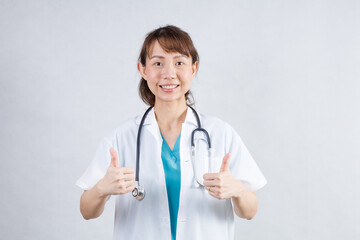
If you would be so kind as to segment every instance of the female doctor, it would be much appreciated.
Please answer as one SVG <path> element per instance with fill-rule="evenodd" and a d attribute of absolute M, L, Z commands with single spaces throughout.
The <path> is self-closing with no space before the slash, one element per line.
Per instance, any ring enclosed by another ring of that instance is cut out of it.
<path fill-rule="evenodd" d="M 266 180 L 240 138 L 231 126 L 216 118 L 201 114 L 199 116 L 201 127 L 208 132 L 212 148 L 208 163 L 195 164 L 200 168 L 200 176 L 196 176 L 199 171 L 195 165 L 191 155 L 192 131 L 199 127 L 196 112 L 191 109 L 190 88 L 199 66 L 199 56 L 189 35 L 177 27 L 170 25 L 156 29 L 148 34 L 143 44 L 137 67 L 142 77 L 139 86 L 140 96 L 146 104 L 153 107 L 143 119 L 143 114 L 124 122 L 109 136 L 102 141 L 92 162 L 77 182 L 78 186 L 84 190 L 80 202 L 80 211 L 85 219 L 98 218 L 102 213 L 107 200 L 111 195 L 115 195 L 115 214 L 114 239 L 234 239 L 234 213 L 241 218 L 252 219 L 257 211 L 258 200 L 254 192 L 266 184 Z M 140 138 L 139 183 L 145 190 L 145 197 L 140 201 L 133 197 L 132 192 L 135 186 L 136 150 L 138 129 L 142 118 L 143 122 Z M 195 139 L 200 139 L 205 133 L 197 133 Z"/>

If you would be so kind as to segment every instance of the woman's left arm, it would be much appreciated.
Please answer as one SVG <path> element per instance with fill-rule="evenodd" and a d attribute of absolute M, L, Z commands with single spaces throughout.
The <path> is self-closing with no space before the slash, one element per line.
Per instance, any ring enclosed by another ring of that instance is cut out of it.
<path fill-rule="evenodd" d="M 208 173 L 203 175 L 204 181 L 204 186 L 208 191 L 210 195 L 218 199 L 226 199 L 231 198 L 234 206 L 234 211 L 237 216 L 250 220 L 254 217 L 257 211 L 258 201 L 256 194 L 247 189 L 241 181 L 232 176 L 229 167 L 229 162 L 230 152 L 224 156 L 220 171 L 219 173 Z"/>

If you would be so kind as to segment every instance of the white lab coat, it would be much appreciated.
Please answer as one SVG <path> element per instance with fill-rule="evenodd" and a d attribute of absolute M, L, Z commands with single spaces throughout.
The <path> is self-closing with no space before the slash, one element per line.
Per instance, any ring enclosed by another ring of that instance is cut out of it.
<path fill-rule="evenodd" d="M 114 233 L 114 239 L 171 239 L 170 219 L 165 178 L 161 155 L 162 138 L 152 109 L 144 122 L 141 139 L 140 162 L 140 183 L 144 188 L 146 192 L 145 198 L 141 201 L 136 200 L 130 193 L 122 195 L 116 195 L 115 218 Z M 177 226 L 177 240 L 204 239 L 234 239 L 234 214 L 231 199 L 219 200 L 209 195 L 207 191 L 198 185 L 194 179 L 193 166 L 191 159 L 191 133 L 197 126 L 196 117 L 189 107 L 185 121 L 182 125 L 180 144 L 181 174 L 181 185 Z M 266 184 L 266 180 L 240 138 L 231 126 L 216 118 L 200 114 L 201 126 L 208 131 L 211 139 L 213 168 L 220 169 L 223 157 L 226 153 L 231 152 L 229 166 L 233 176 L 242 181 L 249 190 L 255 191 L 262 187 Z M 136 137 L 142 115 L 122 123 L 110 137 L 104 139 L 100 145 L 93 160 L 76 184 L 84 190 L 92 188 L 105 174 L 110 163 L 109 147 L 113 147 L 119 153 L 119 165 L 136 168 Z"/>

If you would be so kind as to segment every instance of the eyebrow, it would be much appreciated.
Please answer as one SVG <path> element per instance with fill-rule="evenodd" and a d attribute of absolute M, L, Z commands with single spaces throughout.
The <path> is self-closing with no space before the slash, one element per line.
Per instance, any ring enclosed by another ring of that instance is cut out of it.
<path fill-rule="evenodd" d="M 155 55 L 153 56 L 149 59 L 158 58 L 163 59 L 166 57 L 159 55 Z M 186 55 L 181 54 L 179 55 L 174 56 L 174 58 L 178 58 L 187 57 Z"/>

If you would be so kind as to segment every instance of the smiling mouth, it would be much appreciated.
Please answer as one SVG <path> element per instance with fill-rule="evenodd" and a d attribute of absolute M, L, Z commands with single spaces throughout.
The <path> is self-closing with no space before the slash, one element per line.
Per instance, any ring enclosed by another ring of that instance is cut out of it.
<path fill-rule="evenodd" d="M 172 85 L 160 85 L 161 88 L 168 89 L 172 89 L 178 87 L 179 85 L 174 84 Z"/>

